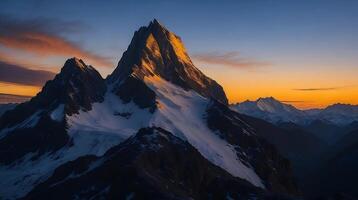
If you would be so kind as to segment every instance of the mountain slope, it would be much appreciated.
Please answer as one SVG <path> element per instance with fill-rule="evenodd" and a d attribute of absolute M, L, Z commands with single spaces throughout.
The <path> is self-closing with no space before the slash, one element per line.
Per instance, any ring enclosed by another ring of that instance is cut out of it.
<path fill-rule="evenodd" d="M 48 180 L 35 188 L 25 199 L 72 199 L 77 198 L 86 199 L 93 198 L 120 199 L 132 198 L 141 199 L 147 198 L 156 199 L 181 199 L 189 197 L 196 199 L 206 199 L 210 198 L 221 199 L 231 196 L 232 198 L 236 198 L 240 197 L 245 199 L 264 196 L 265 192 L 262 190 L 254 187 L 246 181 L 233 177 L 222 169 L 210 163 L 202 157 L 200 153 L 188 143 L 174 136 L 170 133 L 160 128 L 152 128 L 140 129 L 138 133 L 117 146 L 110 149 L 106 154 L 101 157 L 89 156 L 82 157 L 74 161 L 61 166 L 55 172 Z M 63 190 L 67 190 L 66 193 L 62 193 Z M 78 191 L 84 191 L 79 194 Z"/>
<path fill-rule="evenodd" d="M 179 140 L 191 148 L 179 157 L 198 158 L 201 164 L 197 165 L 200 169 L 213 169 L 207 173 L 209 177 L 222 176 L 227 178 L 218 182 L 227 185 L 227 180 L 233 180 L 234 186 L 219 188 L 219 194 L 229 193 L 247 188 L 251 191 L 264 191 L 268 193 L 277 193 L 292 196 L 300 194 L 293 179 L 289 162 L 281 156 L 272 145 L 256 135 L 255 131 L 235 112 L 228 108 L 226 96 L 221 86 L 200 72 L 191 62 L 179 38 L 166 29 L 155 20 L 147 27 L 142 27 L 136 32 L 128 49 L 124 54 L 118 66 L 107 79 L 103 80 L 94 68 L 86 65 L 79 59 L 69 59 L 54 80 L 48 82 L 40 93 L 30 101 L 19 105 L 14 110 L 3 115 L 0 120 L 1 134 L 0 143 L 3 150 L 0 159 L 0 183 L 5 186 L 0 188 L 0 192 L 5 198 L 14 199 L 29 194 L 28 198 L 50 195 L 67 197 L 79 192 L 90 185 L 104 182 L 119 189 L 116 180 L 101 179 L 97 176 L 108 169 L 112 172 L 108 176 L 125 173 L 126 168 L 117 168 L 118 163 L 110 160 L 115 146 L 140 141 L 139 146 L 146 145 L 146 140 L 132 140 L 142 128 L 156 129 L 155 133 L 171 134 L 175 141 Z M 186 176 L 181 175 L 182 171 L 175 168 L 188 160 L 168 158 L 177 152 L 169 150 L 163 158 L 161 154 L 151 154 L 151 157 L 157 157 L 175 164 L 166 165 L 169 169 L 159 168 L 159 172 L 152 171 L 149 173 L 165 180 L 142 184 L 146 186 L 157 188 L 158 195 L 162 195 L 163 184 L 171 182 L 168 177 L 156 174 L 171 172 L 179 173 L 176 182 L 186 182 Z M 67 171 L 68 166 L 79 167 L 86 163 L 107 158 L 109 163 L 99 163 L 92 175 L 81 174 L 73 183 L 87 181 L 83 187 L 73 187 L 72 182 L 61 175 L 61 170 Z M 178 196 L 183 195 L 188 199 L 191 194 L 186 187 L 179 189 L 176 183 L 173 188 Z M 60 177 L 65 181 L 46 193 L 53 180 Z M 147 177 L 135 174 L 129 174 L 126 180 L 131 181 Z M 193 194 L 200 196 L 205 194 L 196 190 Z M 9 154 L 15 146 L 22 147 Z M 134 156 L 143 154 L 134 151 Z M 128 159 L 128 165 L 135 166 Z"/>
<path fill-rule="evenodd" d="M 312 196 L 319 196 L 340 194 L 344 194 L 351 197 L 351 199 L 356 199 L 358 196 L 358 187 L 356 183 L 358 176 L 356 170 L 358 166 L 358 142 L 357 138 L 358 132 L 357 130 L 350 133 L 345 137 L 335 146 L 323 155 L 324 159 L 323 160 L 318 167 L 313 170 L 312 174 L 309 174 L 307 183 L 306 188 Z M 348 143 L 347 139 L 352 139 Z"/>
<path fill-rule="evenodd" d="M 7 111 L 12 109 L 16 107 L 17 104 L 15 103 L 8 103 L 6 104 L 0 104 L 0 116 L 2 115 Z"/>
<path fill-rule="evenodd" d="M 241 118 L 254 127 L 256 134 L 264 138 L 278 149 L 280 153 L 290 160 L 294 167 L 295 171 L 300 171 L 304 170 L 302 167 L 306 168 L 306 164 L 312 164 L 312 161 L 316 159 L 327 146 L 327 145 L 310 133 L 306 131 L 299 126 L 293 123 L 283 123 L 279 125 L 275 125 L 260 119 L 249 116 L 244 115 L 240 115 Z"/>

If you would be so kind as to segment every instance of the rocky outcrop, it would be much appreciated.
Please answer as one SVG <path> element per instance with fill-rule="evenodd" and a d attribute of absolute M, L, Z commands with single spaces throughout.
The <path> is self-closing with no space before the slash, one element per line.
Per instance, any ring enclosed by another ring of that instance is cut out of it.
<path fill-rule="evenodd" d="M 187 53 L 185 48 L 180 38 L 173 33 L 169 31 L 156 20 L 154 20 L 146 27 L 141 27 L 135 34 L 127 50 L 123 55 L 114 72 L 107 78 L 110 83 L 116 82 L 120 83 L 125 79 L 131 75 L 141 79 L 147 76 L 159 76 L 169 81 L 186 89 L 191 89 L 206 97 L 215 99 L 227 105 L 228 101 L 222 87 L 215 81 L 203 74 L 199 69 L 195 67 Z"/>
<path fill-rule="evenodd" d="M 154 112 L 157 107 L 156 102 L 156 96 L 155 92 L 148 87 L 144 82 L 136 77 L 131 76 L 124 80 L 122 84 L 120 84 L 115 93 L 116 94 L 121 98 L 124 103 L 128 103 L 132 101 L 136 104 L 141 108 L 149 108 L 149 112 Z"/>

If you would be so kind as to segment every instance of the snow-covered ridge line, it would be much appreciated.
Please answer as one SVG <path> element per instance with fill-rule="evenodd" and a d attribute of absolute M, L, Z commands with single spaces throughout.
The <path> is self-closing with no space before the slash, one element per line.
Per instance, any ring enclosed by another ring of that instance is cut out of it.
<path fill-rule="evenodd" d="M 315 120 L 320 120 L 339 125 L 346 125 L 358 120 L 358 105 L 342 104 L 335 104 L 327 107 L 323 109 L 318 109 L 302 110 L 298 109 L 292 105 L 280 102 L 272 97 L 265 98 L 260 98 L 255 101 L 245 101 L 241 103 L 231 105 L 232 109 L 243 114 L 263 119 L 273 123 L 287 122 L 291 122 L 296 123 L 301 125 L 305 125 L 310 123 Z"/>

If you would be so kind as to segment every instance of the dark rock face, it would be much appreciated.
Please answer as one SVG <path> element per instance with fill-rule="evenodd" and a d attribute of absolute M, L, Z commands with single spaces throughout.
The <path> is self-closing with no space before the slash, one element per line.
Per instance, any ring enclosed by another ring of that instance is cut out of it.
<path fill-rule="evenodd" d="M 323 157 L 320 161 L 318 166 L 311 171 L 307 176 L 306 186 L 303 188 L 307 190 L 308 196 L 318 197 L 319 196 L 333 196 L 339 194 L 344 194 L 345 198 L 341 197 L 340 199 L 358 199 L 358 187 L 356 183 L 358 178 L 357 167 L 358 169 L 358 129 L 357 124 L 353 124 L 348 128 L 353 128 L 350 132 L 341 138 L 334 146 L 330 146 L 329 150 L 324 153 L 321 157 Z"/>
<path fill-rule="evenodd" d="M 65 64 L 60 73 L 56 76 L 54 80 L 47 83 L 46 84 L 43 90 L 44 91 L 39 94 L 44 96 L 44 99 L 55 99 L 66 105 L 65 108 L 66 113 L 70 115 L 77 112 L 81 109 L 86 110 L 90 110 L 92 102 L 99 102 L 103 101 L 105 90 L 106 92 L 106 85 L 100 74 L 91 66 L 87 66 L 83 61 L 76 58 L 68 59 Z"/>
<path fill-rule="evenodd" d="M 125 79 L 131 74 L 141 79 L 147 76 L 157 75 L 169 81 L 186 89 L 191 89 L 206 97 L 213 98 L 227 105 L 228 101 L 222 87 L 216 82 L 203 74 L 200 70 L 195 67 L 190 59 L 180 38 L 163 27 L 158 21 L 154 20 L 148 27 L 143 27 L 136 31 L 130 45 L 127 50 L 123 55 L 115 71 L 109 76 L 108 80 L 111 82 L 121 81 Z"/>
<path fill-rule="evenodd" d="M 65 122 L 57 122 L 53 120 L 48 116 L 44 115 L 39 120 L 35 127 L 28 128 L 16 129 L 0 140 L 0 164 L 4 164 L 6 165 L 26 155 L 26 154 L 33 153 L 31 159 L 35 159 L 40 156 L 46 153 L 50 153 L 55 151 L 61 148 L 69 142 L 69 137 L 66 132 L 65 127 L 66 127 Z"/>
<path fill-rule="evenodd" d="M 266 187 L 271 191 L 283 194 L 287 194 L 296 195 L 300 194 L 299 190 L 294 181 L 293 174 L 291 170 L 290 162 L 279 154 L 275 147 L 256 135 L 253 128 L 247 122 L 243 120 L 239 114 L 231 110 L 226 106 L 214 100 L 207 110 L 207 119 L 208 127 L 215 131 L 219 131 L 220 136 L 234 146 L 235 146 L 238 153 L 238 157 L 243 161 L 250 164 L 254 167 L 255 171 L 265 182 Z"/>
<path fill-rule="evenodd" d="M 68 143 L 69 138 L 66 132 L 66 122 L 64 118 L 65 114 L 70 115 L 76 113 L 81 109 L 90 111 L 92 102 L 99 102 L 103 100 L 103 96 L 106 90 L 106 86 L 104 81 L 99 74 L 93 67 L 85 65 L 83 61 L 76 58 L 72 58 L 67 61 L 59 74 L 52 80 L 47 82 L 42 91 L 29 101 L 18 105 L 13 109 L 3 114 L 0 119 L 0 131 L 21 124 L 25 126 L 12 130 L 0 139 L 0 163 L 9 163 L 23 156 L 28 153 L 35 153 L 34 157 L 39 156 L 48 151 L 55 151 L 62 147 Z M 63 119 L 59 121 L 51 119 L 50 113 L 61 104 L 64 104 Z M 25 121 L 31 118 L 35 126 L 27 126 Z"/>
<path fill-rule="evenodd" d="M 170 133 L 160 128 L 142 128 L 135 136 L 130 138 L 121 144 L 111 149 L 102 157 L 86 156 L 60 166 L 50 178 L 45 182 L 39 185 L 23 199 L 72 199 L 75 197 L 82 199 L 97 198 L 114 199 L 125 199 L 129 197 L 137 199 L 225 199 L 229 196 L 235 199 L 247 199 L 250 197 L 255 197 L 259 199 L 269 198 L 270 195 L 262 190 L 253 186 L 244 180 L 232 176 L 222 169 L 215 166 L 201 156 L 199 152 L 188 143 L 174 136 Z"/>
<path fill-rule="evenodd" d="M 116 94 L 122 99 L 124 103 L 128 103 L 132 101 L 137 104 L 140 108 L 148 108 L 152 113 L 157 108 L 156 103 L 156 96 L 155 92 L 148 87 L 143 81 L 135 77 L 128 77 L 128 78 L 124 80 L 124 82 L 120 85 L 116 91 Z"/>

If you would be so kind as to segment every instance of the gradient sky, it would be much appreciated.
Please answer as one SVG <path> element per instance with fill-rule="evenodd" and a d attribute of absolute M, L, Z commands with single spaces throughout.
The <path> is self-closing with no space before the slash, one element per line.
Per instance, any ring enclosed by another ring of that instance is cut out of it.
<path fill-rule="evenodd" d="M 170 30 L 181 37 L 194 63 L 205 73 L 222 84 L 231 103 L 248 100 L 255 100 L 260 97 L 272 96 L 282 101 L 288 102 L 300 108 L 324 107 L 334 103 L 343 103 L 358 104 L 358 1 L 340 0 L 315 0 L 305 1 L 301 0 L 223 1 L 77 1 L 22 0 L 1 0 L 0 5 L 0 93 L 31 96 L 36 94 L 44 81 L 51 78 L 60 69 L 67 58 L 75 56 L 82 58 L 86 63 L 94 65 L 104 77 L 113 71 L 123 52 L 127 48 L 135 30 L 156 18 Z"/>

